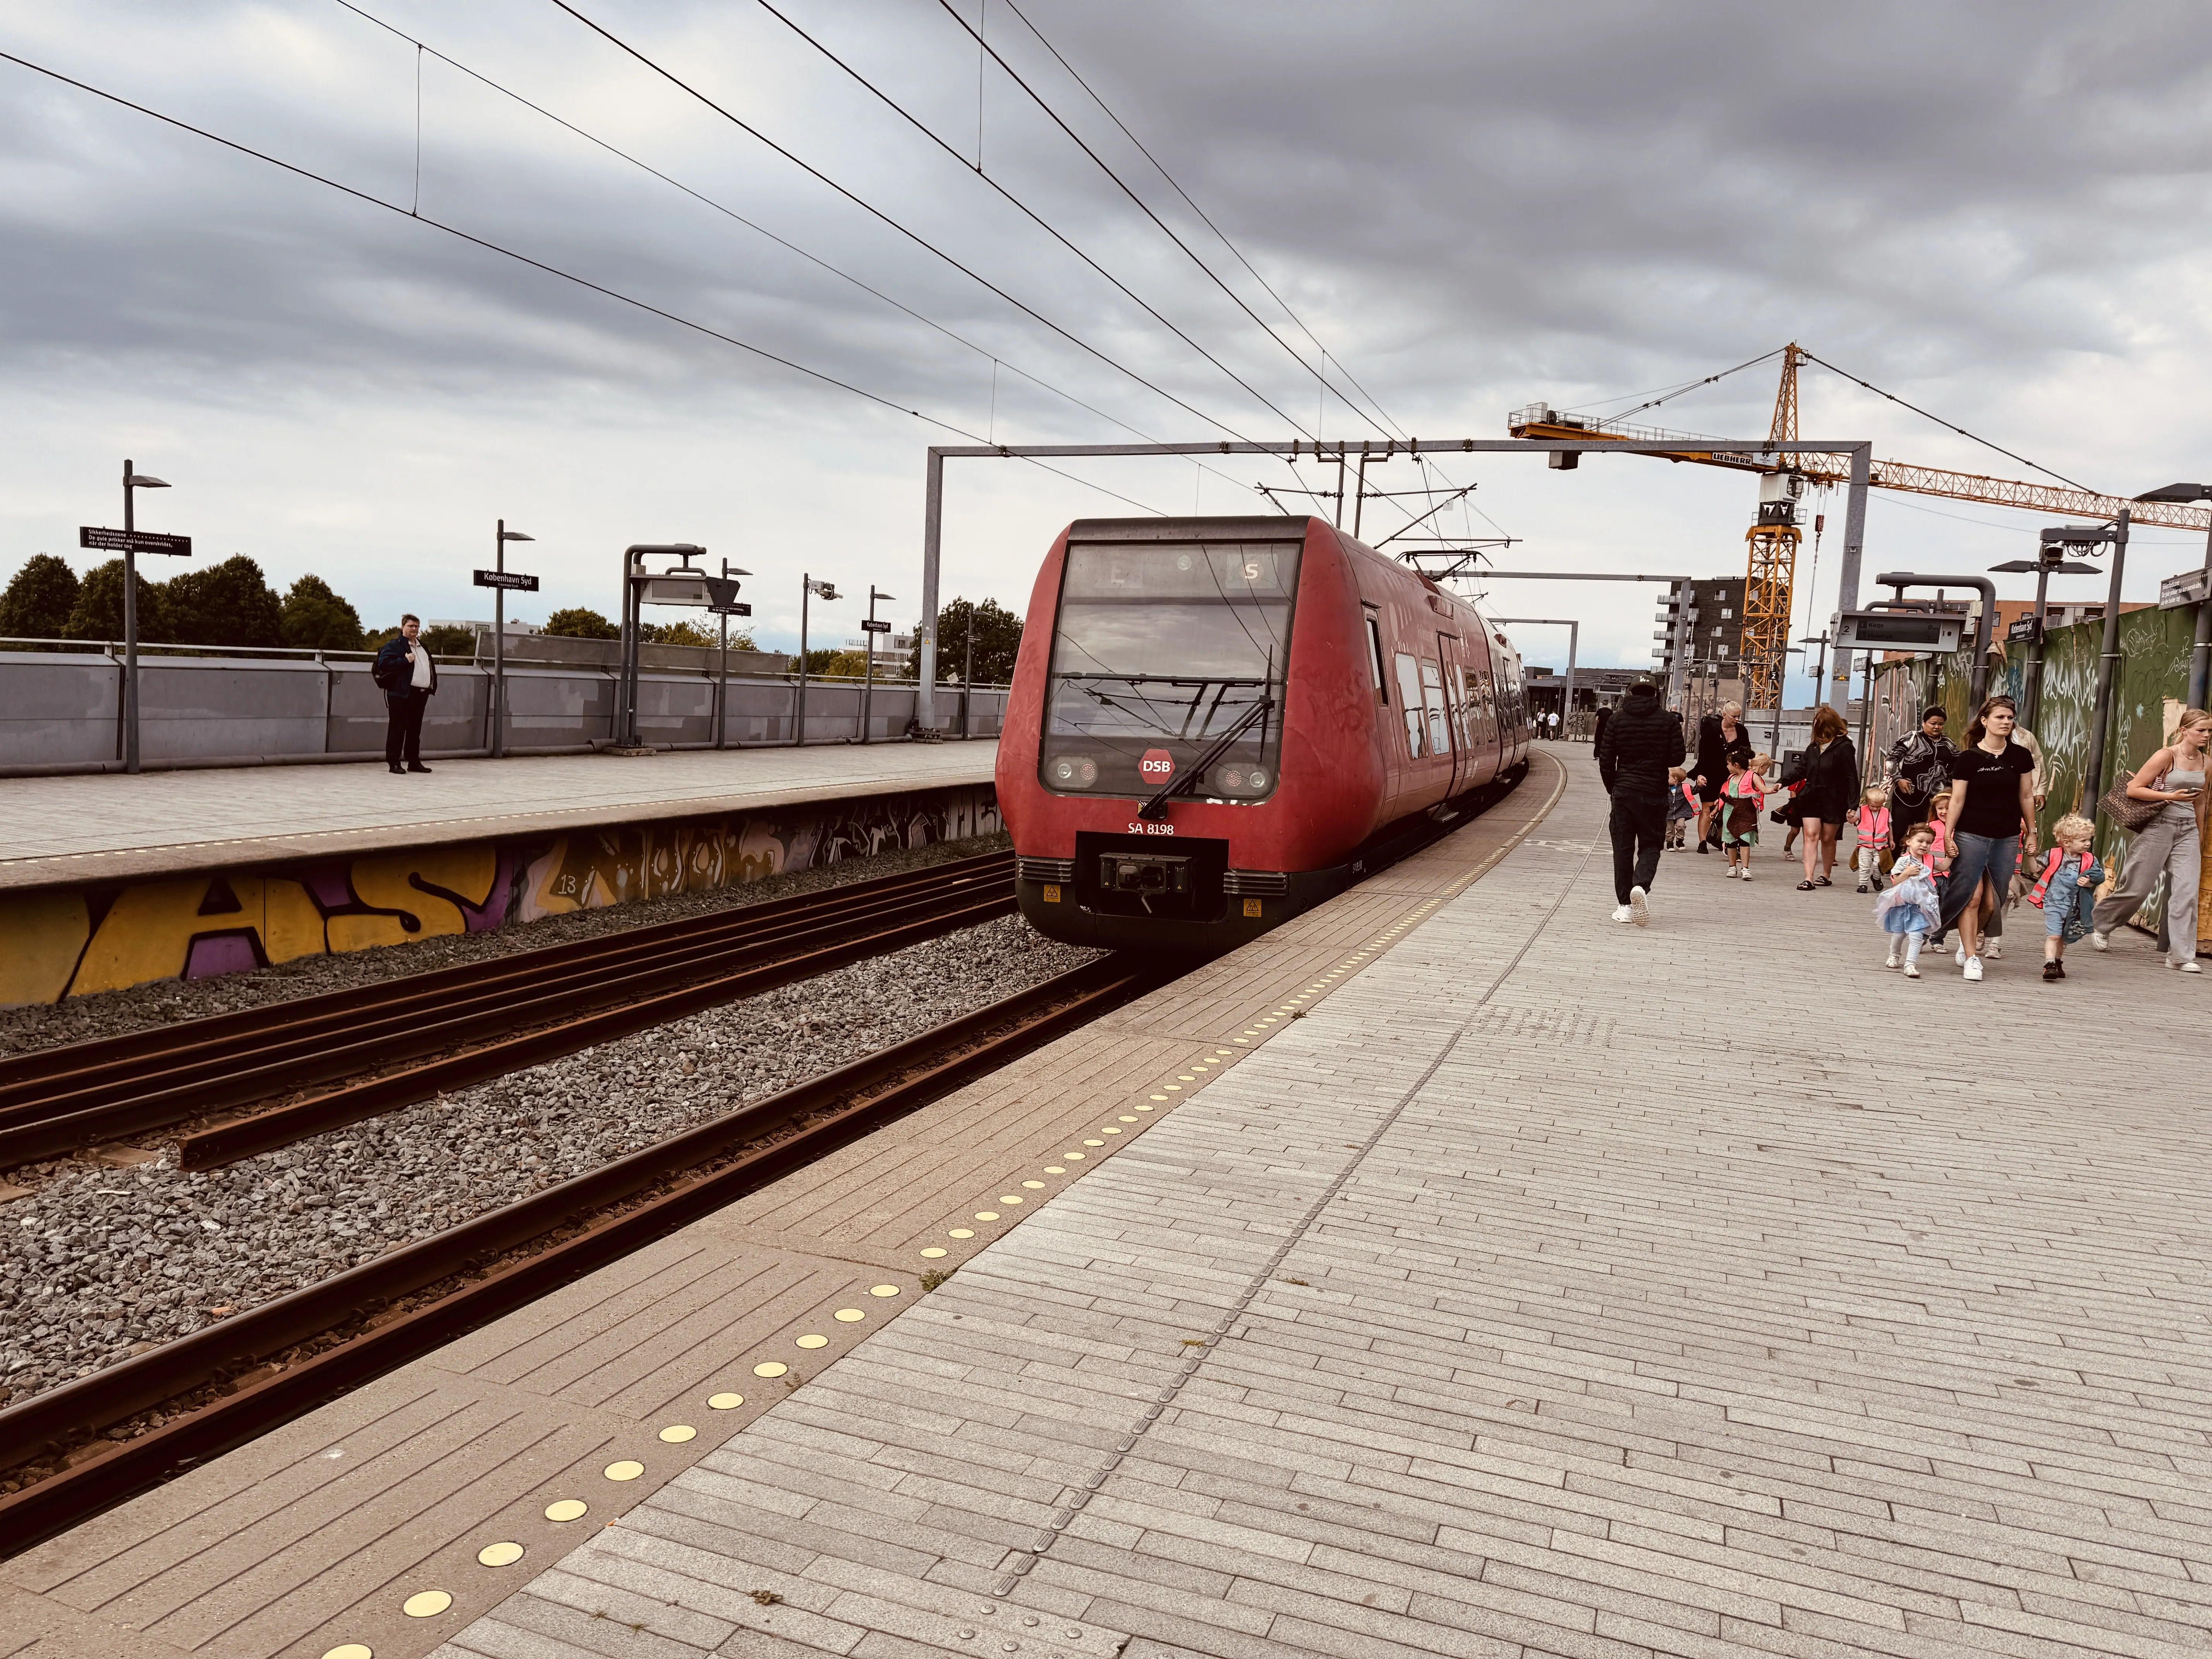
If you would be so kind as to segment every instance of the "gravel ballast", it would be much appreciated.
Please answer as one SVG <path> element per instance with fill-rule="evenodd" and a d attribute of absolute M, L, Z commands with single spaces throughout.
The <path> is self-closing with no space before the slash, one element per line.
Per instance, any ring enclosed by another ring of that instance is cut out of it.
<path fill-rule="evenodd" d="M 734 909 L 1009 848 L 1010 837 L 999 834 L 893 851 L 770 877 L 745 885 L 576 912 L 485 932 L 434 937 L 399 945 L 296 959 L 291 962 L 198 981 L 165 980 L 62 1002 L 0 1009 L 0 1057 L 118 1036 L 139 1029 L 295 1000 L 715 912 Z"/>
<path fill-rule="evenodd" d="M 213 1171 L 181 1173 L 168 1146 L 156 1161 L 125 1169 L 64 1160 L 14 1174 L 33 1193 L 0 1207 L 0 1401 L 23 1399 L 462 1222 L 1080 966 L 1101 953 L 1047 940 L 1017 916 L 917 945 Z"/>

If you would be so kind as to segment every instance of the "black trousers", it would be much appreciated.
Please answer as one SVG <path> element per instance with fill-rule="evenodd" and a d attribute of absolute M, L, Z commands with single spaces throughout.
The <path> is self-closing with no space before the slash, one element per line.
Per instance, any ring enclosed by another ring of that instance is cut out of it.
<path fill-rule="evenodd" d="M 402 698 L 388 698 L 388 724 L 386 750 L 388 764 L 420 764 L 421 730 L 428 700 L 428 691 L 411 687 Z"/>
<path fill-rule="evenodd" d="M 1665 793 L 1621 786 L 1613 792 L 1609 821 L 1617 902 L 1628 904 L 1632 885 L 1650 890 L 1660 861 L 1664 836 L 1668 798 Z"/>

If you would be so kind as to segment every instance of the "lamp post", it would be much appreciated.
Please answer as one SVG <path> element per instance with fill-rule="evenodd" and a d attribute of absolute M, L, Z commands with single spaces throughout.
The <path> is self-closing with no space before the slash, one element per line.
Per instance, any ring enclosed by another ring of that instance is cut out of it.
<path fill-rule="evenodd" d="M 2011 560 L 1990 568 L 1995 573 L 2021 574 L 2033 571 L 2038 578 L 2032 631 L 2022 684 L 2024 709 L 2021 722 L 2031 732 L 2038 729 L 2045 646 L 2048 580 L 2053 574 L 2096 574 L 2097 566 L 2064 558 L 2072 549 L 2100 544 L 2111 539 L 2111 527 L 2104 526 L 2049 526 L 2040 533 L 2038 556 L 2033 560 Z"/>
<path fill-rule="evenodd" d="M 2130 509 L 2123 508 L 2111 529 L 2112 556 L 2098 672 L 2094 709 L 2086 769 L 2084 805 L 2092 819 L 2101 808 L 2112 694 L 2118 656 L 2118 633 L 2124 558 L 2130 519 Z"/>
<path fill-rule="evenodd" d="M 141 769 L 140 732 L 140 696 L 135 549 L 126 542 L 124 552 L 124 614 L 125 644 L 125 712 L 126 773 L 137 775 Z M 172 487 L 160 478 L 137 473 L 132 461 L 126 458 L 122 467 L 125 538 L 135 533 L 135 489 L 161 489 Z"/>
<path fill-rule="evenodd" d="M 2197 602 L 2194 636 L 2186 688 L 2186 708 L 2205 708 L 2212 690 L 2207 680 L 2212 678 L 2212 531 L 2208 531 L 2207 547 L 2201 577 L 2201 596 Z M 2179 502 L 2212 500 L 2212 483 L 2180 482 L 2137 496 L 2138 501 Z"/>
<path fill-rule="evenodd" d="M 733 597 L 729 604 L 717 604 L 715 607 L 720 624 L 720 667 L 716 705 L 716 730 L 715 748 L 726 749 L 726 722 L 728 629 L 729 620 L 735 602 Z M 730 594 L 733 596 L 738 588 L 733 578 L 751 574 L 750 571 L 732 565 L 727 559 L 721 561 L 722 580 L 731 584 Z M 749 603 L 741 614 L 750 614 Z"/>
<path fill-rule="evenodd" d="M 490 750 L 493 759 L 504 757 L 506 699 L 504 687 L 504 586 L 495 586 L 495 669 L 491 702 Z M 532 542 L 534 538 L 524 532 L 507 529 L 503 518 L 496 520 L 495 572 L 504 574 L 504 549 L 509 542 Z"/>
<path fill-rule="evenodd" d="M 807 660 L 808 648 L 809 604 L 811 597 L 817 595 L 828 601 L 835 601 L 839 596 L 833 582 L 814 579 L 802 572 L 802 608 L 799 676 L 792 742 L 793 746 L 803 744 L 805 738 L 805 702 L 808 676 Z"/>
<path fill-rule="evenodd" d="M 859 741 L 865 744 L 872 741 L 871 726 L 874 640 L 878 632 L 888 630 L 888 623 L 879 629 L 874 613 L 878 601 L 896 601 L 896 596 L 880 592 L 871 582 L 868 617 L 863 625 L 866 653 L 866 667 Z"/>

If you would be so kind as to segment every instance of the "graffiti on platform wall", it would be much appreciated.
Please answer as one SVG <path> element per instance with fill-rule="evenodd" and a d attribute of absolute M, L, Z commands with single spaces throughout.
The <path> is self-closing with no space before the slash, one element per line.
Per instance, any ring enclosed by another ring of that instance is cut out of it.
<path fill-rule="evenodd" d="M 752 814 L 616 825 L 526 841 L 489 841 L 248 872 L 231 872 L 0 896 L 0 1006 L 51 1002 L 165 979 L 201 979 L 321 954 L 334 954 L 526 922 L 569 912 L 749 884 L 779 873 L 998 830 L 1001 827 L 989 788 L 960 788 L 839 802 L 805 803 Z"/>

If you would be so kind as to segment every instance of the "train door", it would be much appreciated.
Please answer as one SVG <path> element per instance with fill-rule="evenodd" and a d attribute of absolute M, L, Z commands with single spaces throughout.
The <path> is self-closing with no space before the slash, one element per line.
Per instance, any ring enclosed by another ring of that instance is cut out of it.
<path fill-rule="evenodd" d="M 1451 758 L 1451 770 L 1447 789 L 1447 796 L 1455 796 L 1471 786 L 1470 771 L 1472 757 L 1462 719 L 1462 686 L 1464 655 L 1461 640 L 1454 635 L 1440 632 L 1437 636 L 1437 709 L 1431 722 L 1441 728 Z"/>

